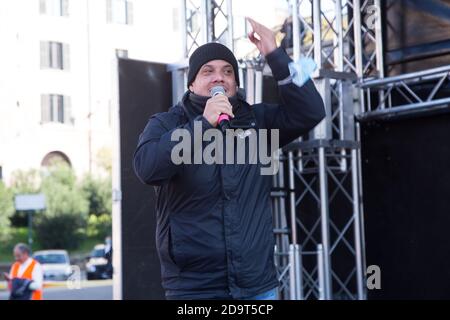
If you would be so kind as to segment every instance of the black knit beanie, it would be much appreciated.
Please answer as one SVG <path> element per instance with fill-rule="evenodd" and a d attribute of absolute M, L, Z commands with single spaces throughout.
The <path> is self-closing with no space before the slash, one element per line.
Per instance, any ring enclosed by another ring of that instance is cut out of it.
<path fill-rule="evenodd" d="M 188 88 L 192 83 L 201 67 L 206 63 L 212 60 L 223 60 L 229 62 L 233 68 L 236 82 L 237 86 L 239 86 L 239 81 L 238 66 L 237 61 L 233 53 L 225 46 L 219 43 L 212 42 L 203 45 L 197 48 L 193 53 L 189 59 L 188 81 L 187 84 Z"/>

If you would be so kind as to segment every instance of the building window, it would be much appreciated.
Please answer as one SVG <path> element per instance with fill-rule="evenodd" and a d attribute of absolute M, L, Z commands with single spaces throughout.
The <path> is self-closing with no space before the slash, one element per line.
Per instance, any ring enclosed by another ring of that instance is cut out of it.
<path fill-rule="evenodd" d="M 64 163 L 71 167 L 72 165 L 70 160 L 68 156 L 64 153 L 60 151 L 52 151 L 45 155 L 45 156 L 41 162 L 41 166 L 44 167 L 49 167 L 57 164 Z"/>
<path fill-rule="evenodd" d="M 42 94 L 41 97 L 41 122 L 44 123 L 53 122 L 57 122 L 65 124 L 73 124 L 74 121 L 71 115 L 70 97 L 61 95 L 53 94 Z"/>
<path fill-rule="evenodd" d="M 128 58 L 128 50 L 120 49 L 116 49 L 115 52 L 116 52 L 116 56 L 119 58 Z"/>
<path fill-rule="evenodd" d="M 69 45 L 64 43 L 47 41 L 41 41 L 40 45 L 41 63 L 41 69 L 51 68 L 52 69 L 68 70 L 70 66 L 69 65 Z"/>
<path fill-rule="evenodd" d="M 68 16 L 69 14 L 69 0 L 40 0 L 40 13 L 44 15 L 61 16 Z"/>
<path fill-rule="evenodd" d="M 129 0 L 106 0 L 107 10 L 107 22 L 112 23 L 124 24 L 129 25 L 133 24 L 133 3 Z"/>

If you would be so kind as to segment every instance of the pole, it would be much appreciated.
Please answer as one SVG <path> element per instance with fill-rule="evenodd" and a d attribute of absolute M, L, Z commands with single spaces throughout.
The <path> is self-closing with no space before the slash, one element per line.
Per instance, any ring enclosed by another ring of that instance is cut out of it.
<path fill-rule="evenodd" d="M 27 211 L 28 217 L 28 244 L 31 252 L 33 251 L 32 248 L 32 242 L 33 244 L 32 235 L 32 211 L 30 210 Z"/>

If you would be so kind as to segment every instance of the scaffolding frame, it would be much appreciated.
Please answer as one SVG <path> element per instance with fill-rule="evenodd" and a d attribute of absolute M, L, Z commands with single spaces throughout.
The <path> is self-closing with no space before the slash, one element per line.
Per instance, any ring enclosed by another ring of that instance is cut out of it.
<path fill-rule="evenodd" d="M 233 36 L 232 0 L 181 0 L 181 21 L 184 21 L 182 33 L 183 47 L 183 56 L 187 57 L 199 46 L 208 42 L 219 42 L 228 46 L 232 51 L 234 47 Z"/>
<path fill-rule="evenodd" d="M 420 112 L 426 110 L 443 108 L 447 106 L 450 102 L 450 98 L 446 97 L 446 94 L 441 94 L 445 87 L 450 84 L 450 66 L 445 66 L 417 72 L 414 72 L 396 76 L 366 81 L 360 84 L 360 87 L 363 92 L 367 107 L 365 112 L 357 115 L 358 120 L 372 119 Z M 379 97 L 375 102 L 373 97 Z M 380 92 L 384 94 L 377 94 Z"/>
<path fill-rule="evenodd" d="M 293 59 L 297 61 L 301 57 L 312 57 L 318 66 L 312 78 L 325 103 L 326 118 L 306 136 L 279 151 L 280 171 L 273 177 L 272 204 L 276 244 L 274 250 L 275 262 L 280 282 L 279 294 L 282 299 L 366 299 L 363 215 L 359 124 L 354 122 L 354 115 L 363 113 L 366 109 L 363 88 L 367 90 L 368 79 L 384 77 L 383 53 L 381 34 L 380 0 L 289 0 L 293 26 Z M 185 84 L 186 77 L 187 57 L 201 44 L 212 41 L 218 41 L 233 49 L 234 45 L 233 33 L 232 0 L 181 0 L 183 20 L 186 26 L 182 33 L 185 63 L 169 67 L 177 81 Z M 258 58 L 250 60 L 240 60 L 239 78 L 245 89 L 247 101 L 251 103 L 261 103 L 264 60 Z M 317 206 L 307 215 L 315 217 L 313 225 L 307 225 L 303 204 L 311 201 Z M 349 207 L 345 210 L 333 207 L 333 201 L 339 193 Z M 380 98 L 384 96 L 383 89 L 378 91 Z M 326 13 L 322 8 L 334 8 Z M 340 247 L 348 251 L 343 255 Z M 178 88 L 177 97 L 182 92 Z"/>

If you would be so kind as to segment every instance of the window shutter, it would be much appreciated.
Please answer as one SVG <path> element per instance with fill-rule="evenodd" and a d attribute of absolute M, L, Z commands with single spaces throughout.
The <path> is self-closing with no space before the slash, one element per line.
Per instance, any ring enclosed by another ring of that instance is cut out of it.
<path fill-rule="evenodd" d="M 41 122 L 44 123 L 49 122 L 50 120 L 50 98 L 48 94 L 41 94 Z"/>
<path fill-rule="evenodd" d="M 49 42 L 43 41 L 41 41 L 40 44 L 40 62 L 41 68 L 47 68 L 50 66 L 49 63 L 50 57 Z"/>
<path fill-rule="evenodd" d="M 57 106 L 57 122 L 62 123 L 64 123 L 64 102 L 64 98 L 62 95 L 58 95 L 56 96 Z"/>
<path fill-rule="evenodd" d="M 69 16 L 69 0 L 60 0 L 62 1 L 61 6 L 61 10 L 62 16 Z"/>
<path fill-rule="evenodd" d="M 52 42 L 48 42 L 49 52 L 49 67 L 52 68 L 59 68 L 60 58 L 60 57 L 58 54 L 58 43 Z"/>
<path fill-rule="evenodd" d="M 51 94 L 50 97 L 50 121 L 55 122 L 59 121 L 58 120 L 58 96 L 54 94 Z"/>
<path fill-rule="evenodd" d="M 133 2 L 129 1 L 126 1 L 126 13 L 127 15 L 126 20 L 127 18 L 126 23 L 129 25 L 133 25 Z"/>
<path fill-rule="evenodd" d="M 39 4 L 40 8 L 40 14 L 44 14 L 48 13 L 45 11 L 47 11 L 46 8 L 46 0 L 40 0 Z"/>
<path fill-rule="evenodd" d="M 63 43 L 62 48 L 63 64 L 62 69 L 65 70 L 70 70 L 70 51 L 69 44 L 64 44 Z"/>
<path fill-rule="evenodd" d="M 107 18 L 107 22 L 110 23 L 112 22 L 112 0 L 106 0 L 106 8 Z"/>
<path fill-rule="evenodd" d="M 64 96 L 63 100 L 64 110 L 64 123 L 67 124 L 73 124 L 73 119 L 71 109 L 71 100 L 70 96 Z"/>

